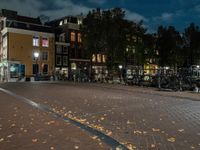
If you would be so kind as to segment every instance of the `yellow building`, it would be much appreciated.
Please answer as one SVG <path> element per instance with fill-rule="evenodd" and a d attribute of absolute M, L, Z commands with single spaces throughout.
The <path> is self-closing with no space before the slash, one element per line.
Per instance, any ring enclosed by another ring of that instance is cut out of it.
<path fill-rule="evenodd" d="M 21 16 L 17 15 L 17 12 L 12 11 L 4 10 L 0 16 L 1 26 L 1 30 L 0 61 L 0 79 L 3 81 L 17 81 L 25 79 L 24 77 L 28 78 L 36 76 L 45 77 L 52 75 L 54 68 L 54 51 L 55 47 L 54 38 L 54 33 L 51 27 L 42 25 L 38 18 L 33 18 Z M 37 58 L 35 57 L 34 52 L 39 54 Z"/>

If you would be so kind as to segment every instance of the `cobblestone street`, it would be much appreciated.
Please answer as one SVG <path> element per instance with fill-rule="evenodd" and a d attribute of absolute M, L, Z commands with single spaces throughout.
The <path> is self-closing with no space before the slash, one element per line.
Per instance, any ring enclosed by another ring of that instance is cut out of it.
<path fill-rule="evenodd" d="M 0 105 L 1 109 L 0 120 L 0 149 L 20 150 L 25 149 L 35 149 L 33 145 L 39 146 L 39 149 L 53 149 L 57 150 L 72 149 L 118 149 L 111 144 L 107 143 L 100 138 L 96 132 L 97 130 L 106 135 L 111 141 L 115 140 L 129 149 L 146 150 L 184 150 L 195 149 L 200 150 L 200 95 L 195 93 L 184 92 L 159 91 L 156 89 L 130 86 L 82 83 L 81 84 L 68 82 L 60 83 L 44 83 L 36 82 L 34 83 L 13 83 L 1 84 L 0 97 Z M 25 103 L 20 98 L 26 98 L 37 104 L 50 108 L 53 112 L 44 111 Z M 72 122 L 66 122 L 64 118 L 69 118 L 81 124 L 93 128 L 95 132 L 89 132 L 82 129 Z M 24 130 L 31 131 L 30 134 L 24 134 Z M 16 94 L 16 96 L 5 92 L 4 89 L 12 93 Z M 55 118 L 54 113 L 61 116 L 60 118 Z M 33 130 L 29 122 L 33 123 L 34 128 Z M 42 144 L 45 140 L 47 144 Z M 12 127 L 13 123 L 16 126 Z"/>

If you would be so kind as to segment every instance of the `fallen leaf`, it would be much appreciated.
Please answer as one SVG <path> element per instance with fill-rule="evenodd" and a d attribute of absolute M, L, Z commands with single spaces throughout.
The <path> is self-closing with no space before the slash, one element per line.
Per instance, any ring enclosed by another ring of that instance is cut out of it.
<path fill-rule="evenodd" d="M 1 137 L 0 142 L 3 142 L 4 140 L 4 138 L 2 138 Z"/>
<path fill-rule="evenodd" d="M 175 142 L 177 140 L 173 137 L 166 139 L 170 142 Z"/>
<path fill-rule="evenodd" d="M 180 129 L 177 131 L 181 132 L 184 132 L 184 129 Z"/>
<path fill-rule="evenodd" d="M 106 133 L 108 134 L 106 135 L 111 136 L 112 135 L 112 131 L 110 131 Z"/>
<path fill-rule="evenodd" d="M 92 136 L 93 141 L 94 140 L 98 138 L 98 136 Z"/>
<path fill-rule="evenodd" d="M 32 139 L 32 142 L 35 143 L 39 140 L 37 139 Z"/>
<path fill-rule="evenodd" d="M 151 144 L 151 148 L 155 148 L 157 146 L 155 144 Z"/>
<path fill-rule="evenodd" d="M 12 134 L 10 135 L 8 135 L 7 138 L 10 138 L 14 135 Z"/>
<path fill-rule="evenodd" d="M 138 130 L 136 130 L 135 129 L 134 134 L 142 134 L 142 132 Z"/>
<path fill-rule="evenodd" d="M 155 132 L 159 132 L 161 130 L 157 128 L 152 128 L 152 131 Z"/>
<path fill-rule="evenodd" d="M 74 146 L 75 149 L 79 149 L 79 146 Z"/>
<path fill-rule="evenodd" d="M 137 147 L 131 144 L 127 144 L 127 148 L 130 150 L 135 150 L 136 148 Z"/>
<path fill-rule="evenodd" d="M 128 119 L 127 124 L 131 124 L 131 123 Z"/>
<path fill-rule="evenodd" d="M 104 120 L 106 118 L 102 117 L 101 118 L 100 120 Z"/>
<path fill-rule="evenodd" d="M 11 127 L 15 127 L 17 125 L 13 124 L 12 123 Z"/>

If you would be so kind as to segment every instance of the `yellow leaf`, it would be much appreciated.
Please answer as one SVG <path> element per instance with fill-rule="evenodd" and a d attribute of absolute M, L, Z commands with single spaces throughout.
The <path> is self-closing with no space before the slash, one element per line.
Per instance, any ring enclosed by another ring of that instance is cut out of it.
<path fill-rule="evenodd" d="M 151 144 L 151 148 L 155 148 L 157 146 L 155 144 Z"/>
<path fill-rule="evenodd" d="M 184 132 L 184 129 L 180 129 L 177 131 L 181 132 Z"/>
<path fill-rule="evenodd" d="M 138 130 L 136 130 L 135 129 L 134 134 L 142 134 L 142 132 Z"/>
<path fill-rule="evenodd" d="M 12 123 L 11 127 L 15 127 L 17 125 L 13 124 Z"/>
<path fill-rule="evenodd" d="M 104 120 L 106 118 L 102 117 L 101 118 L 100 120 Z"/>
<path fill-rule="evenodd" d="M 75 149 L 79 149 L 79 146 L 74 146 Z"/>
<path fill-rule="evenodd" d="M 0 142 L 3 142 L 4 140 L 4 138 L 2 138 L 1 137 Z"/>
<path fill-rule="evenodd" d="M 37 139 L 32 139 L 32 142 L 35 143 L 39 140 Z"/>
<path fill-rule="evenodd" d="M 108 134 L 106 135 L 111 136 L 112 135 L 112 131 L 110 131 L 106 133 Z"/>
<path fill-rule="evenodd" d="M 159 132 L 161 130 L 157 128 L 152 128 L 152 131 L 155 132 Z"/>
<path fill-rule="evenodd" d="M 10 135 L 8 135 L 7 138 L 10 138 L 14 135 L 12 134 Z"/>
<path fill-rule="evenodd" d="M 92 139 L 94 140 L 98 138 L 98 136 L 93 136 Z"/>
<path fill-rule="evenodd" d="M 175 142 L 177 140 L 173 137 L 166 139 L 170 142 Z"/>

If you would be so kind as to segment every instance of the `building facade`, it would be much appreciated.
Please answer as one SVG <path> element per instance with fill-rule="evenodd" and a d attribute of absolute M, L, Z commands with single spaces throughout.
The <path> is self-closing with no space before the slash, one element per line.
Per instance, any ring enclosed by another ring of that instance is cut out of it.
<path fill-rule="evenodd" d="M 54 51 L 55 47 L 54 36 L 54 32 L 52 28 L 47 26 L 42 25 L 39 18 L 32 18 L 18 15 L 18 13 L 14 11 L 6 10 L 2 10 L 0 16 L 0 23 L 1 21 L 0 28 L 0 81 L 18 81 L 22 79 L 36 76 L 37 75 L 43 76 L 47 76 L 51 75 L 54 70 Z M 38 58 L 34 57 L 34 52 L 39 54 Z"/>
<path fill-rule="evenodd" d="M 90 59 L 87 58 L 85 50 L 83 47 L 80 29 L 80 25 L 82 24 L 82 17 L 80 16 L 75 17 L 71 16 L 67 16 L 47 23 L 46 24 L 54 28 L 55 32 L 55 64 L 56 74 L 60 76 L 60 75 L 65 77 L 66 79 L 79 80 L 86 80 L 89 78 L 90 66 Z"/>

